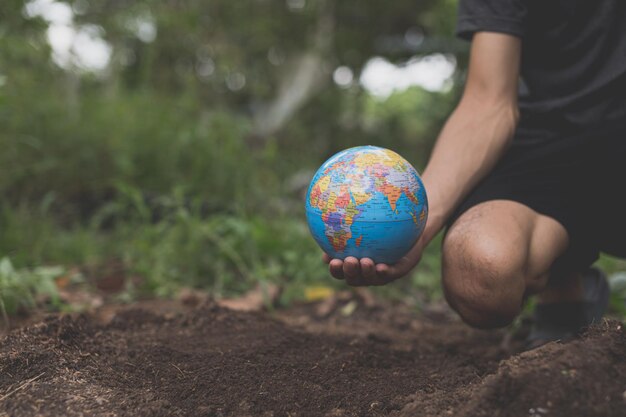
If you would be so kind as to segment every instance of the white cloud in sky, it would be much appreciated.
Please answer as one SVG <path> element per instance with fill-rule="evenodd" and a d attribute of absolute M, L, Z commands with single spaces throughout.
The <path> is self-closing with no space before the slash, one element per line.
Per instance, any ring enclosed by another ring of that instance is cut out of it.
<path fill-rule="evenodd" d="M 451 79 L 456 67 L 455 58 L 442 54 L 434 54 L 421 57 L 412 58 L 403 65 L 395 65 L 381 57 L 375 57 L 369 60 L 362 72 L 360 79 L 361 84 L 373 95 L 384 99 L 395 92 L 405 90 L 412 86 L 419 86 L 429 91 L 444 91 L 451 87 Z"/>

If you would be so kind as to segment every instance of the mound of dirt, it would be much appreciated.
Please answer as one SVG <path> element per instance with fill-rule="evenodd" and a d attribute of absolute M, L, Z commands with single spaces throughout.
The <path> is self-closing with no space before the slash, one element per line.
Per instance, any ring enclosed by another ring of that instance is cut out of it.
<path fill-rule="evenodd" d="M 477 332 L 453 320 L 436 322 L 395 307 L 358 307 L 356 312 L 317 317 L 309 306 L 271 314 L 234 312 L 209 304 L 178 313 L 157 313 L 142 309 L 122 309 L 104 321 L 102 315 L 52 316 L 30 327 L 13 331 L 0 342 L 0 415 L 21 416 L 85 416 L 398 416 L 623 416 L 626 409 L 626 333 L 618 322 L 608 321 L 590 330 L 583 338 L 565 344 L 553 343 L 530 352 L 513 355 L 501 348 L 504 332 Z"/>

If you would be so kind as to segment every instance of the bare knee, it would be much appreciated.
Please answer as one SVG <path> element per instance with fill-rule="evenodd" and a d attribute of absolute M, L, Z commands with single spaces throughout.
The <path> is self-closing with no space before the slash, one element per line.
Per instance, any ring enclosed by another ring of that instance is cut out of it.
<path fill-rule="evenodd" d="M 491 328 L 507 326 L 519 313 L 523 302 L 525 288 L 524 275 L 526 251 L 524 247 L 516 247 L 515 239 L 502 239 L 498 236 L 468 234 L 461 229 L 452 229 L 445 238 L 443 249 L 443 286 L 447 301 L 459 314 L 466 323 L 479 328 Z"/>

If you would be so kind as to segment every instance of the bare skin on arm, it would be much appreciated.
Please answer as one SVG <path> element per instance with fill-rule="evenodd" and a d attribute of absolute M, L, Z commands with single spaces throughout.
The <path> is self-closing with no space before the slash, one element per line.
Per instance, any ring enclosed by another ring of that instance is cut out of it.
<path fill-rule="evenodd" d="M 417 265 L 426 246 L 445 225 L 446 220 L 463 197 L 490 171 L 509 145 L 517 122 L 517 90 L 521 45 L 517 37 L 494 33 L 477 33 L 472 43 L 468 76 L 463 96 L 441 132 L 422 177 L 429 199 L 429 218 L 424 232 L 410 252 L 394 265 L 376 264 L 369 258 L 357 259 L 350 256 L 343 261 L 323 255 L 332 276 L 338 279 L 345 279 L 347 284 L 355 286 L 384 285 L 405 275 Z"/>
<path fill-rule="evenodd" d="M 521 43 L 518 38 L 502 34 L 479 32 L 473 37 L 468 78 L 463 96 L 441 132 L 422 178 L 428 194 L 430 214 L 424 233 L 409 253 L 395 265 L 376 264 L 370 259 L 347 258 L 343 261 L 325 256 L 333 276 L 355 286 L 370 285 L 383 285 L 405 275 L 419 262 L 424 248 L 444 226 L 458 204 L 493 168 L 510 144 L 518 121 L 517 94 Z M 556 289 L 549 286 L 548 280 L 552 264 L 568 247 L 569 237 L 564 227 L 557 221 L 515 201 L 494 200 L 484 202 L 469 209 L 452 224 L 443 242 L 442 282 L 447 301 L 467 323 L 475 327 L 488 328 L 505 326 L 518 315 L 527 296 L 539 293 L 540 300 L 553 302 L 581 300 L 582 295 L 580 275 L 574 274 L 565 280 L 567 284 Z"/>

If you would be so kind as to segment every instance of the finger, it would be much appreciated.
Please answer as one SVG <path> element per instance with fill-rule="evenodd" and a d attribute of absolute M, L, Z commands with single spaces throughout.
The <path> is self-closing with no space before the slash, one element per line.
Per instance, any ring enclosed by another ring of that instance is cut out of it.
<path fill-rule="evenodd" d="M 344 262 L 339 259 L 332 259 L 329 263 L 329 270 L 332 276 L 337 279 L 344 279 L 343 267 L 343 263 Z"/>
<path fill-rule="evenodd" d="M 419 253 L 412 251 L 407 256 L 402 258 L 399 262 L 390 267 L 392 268 L 391 274 L 399 278 L 406 275 L 418 264 L 421 259 L 421 253 Z"/>
<path fill-rule="evenodd" d="M 344 276 L 348 284 L 352 286 L 357 286 L 362 285 L 361 278 L 360 262 L 357 258 L 353 257 L 347 257 L 344 261 L 343 268 Z"/>
<path fill-rule="evenodd" d="M 375 264 L 373 260 L 369 258 L 362 258 L 360 261 L 361 271 L 363 278 L 369 283 L 374 283 L 378 281 L 378 277 L 377 277 Z"/>
<path fill-rule="evenodd" d="M 367 259 L 361 267 L 363 278 L 367 286 L 381 286 L 386 285 L 389 281 L 382 276 L 377 272 L 376 265 L 372 259 Z"/>
<path fill-rule="evenodd" d="M 390 275 L 390 265 L 380 263 L 375 265 L 375 268 L 377 276 L 381 278 L 381 279 L 388 280 Z"/>
<path fill-rule="evenodd" d="M 368 284 L 360 277 L 352 278 L 350 277 L 346 277 L 345 280 L 346 284 L 353 287 L 358 287 L 367 286 Z"/>
<path fill-rule="evenodd" d="M 333 258 L 331 258 L 328 254 L 324 253 L 323 254 L 322 258 L 325 263 L 330 264 L 330 262 L 331 262 Z"/>
<path fill-rule="evenodd" d="M 357 258 L 351 256 L 344 259 L 343 269 L 345 277 L 354 279 L 360 277 L 360 264 Z"/>

